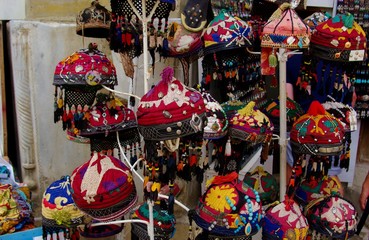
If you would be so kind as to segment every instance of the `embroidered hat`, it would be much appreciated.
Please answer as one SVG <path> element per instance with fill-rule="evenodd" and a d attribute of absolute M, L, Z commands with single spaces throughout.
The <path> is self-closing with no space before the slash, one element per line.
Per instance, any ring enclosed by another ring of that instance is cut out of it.
<path fill-rule="evenodd" d="M 54 123 L 62 121 L 63 125 L 63 130 L 66 130 L 70 140 L 74 140 L 78 142 L 88 143 L 89 141 L 77 136 L 78 132 L 75 132 L 75 114 L 79 114 L 78 111 L 86 111 L 94 102 L 97 91 L 100 89 L 102 84 L 112 86 L 117 84 L 116 70 L 114 66 L 104 53 L 98 50 L 96 44 L 91 43 L 88 49 L 82 49 L 74 53 L 70 56 L 59 62 L 55 68 L 53 84 L 55 85 L 54 108 Z"/>
<path fill-rule="evenodd" d="M 264 26 L 261 35 L 261 47 L 274 48 L 285 47 L 283 48 L 291 49 L 308 48 L 310 41 L 311 33 L 310 29 L 297 14 L 293 8 L 289 3 L 283 3 L 272 15 Z"/>
<path fill-rule="evenodd" d="M 294 151 L 299 154 L 322 155 L 337 155 L 343 150 L 344 138 L 344 128 L 340 121 L 328 113 L 319 102 L 315 100 L 311 104 L 308 110 L 308 112 L 295 121 L 290 133 L 290 140 L 293 150 Z"/>
<path fill-rule="evenodd" d="M 252 172 L 247 172 L 244 177 L 243 182 L 244 186 L 249 186 L 258 191 L 261 200 L 263 205 L 267 205 L 277 200 L 277 198 L 279 194 L 279 186 L 275 177 L 268 172 L 264 170 L 265 169 L 261 166 L 257 166 Z"/>
<path fill-rule="evenodd" d="M 247 186 L 243 186 L 241 182 L 238 181 L 238 175 L 236 171 L 224 176 L 216 176 L 210 180 L 209 185 L 200 199 L 195 211 L 192 215 L 193 219 L 200 228 L 212 235 L 216 235 L 220 238 L 225 237 L 232 237 L 237 239 L 240 237 L 249 237 L 257 233 L 260 228 L 260 223 L 263 217 L 262 205 L 260 197 L 257 191 Z"/>
<path fill-rule="evenodd" d="M 57 86 L 74 85 L 85 85 L 90 86 L 103 85 L 117 85 L 116 69 L 112 62 L 107 58 L 105 54 L 97 49 L 97 44 L 90 43 L 88 49 L 82 49 L 76 52 L 59 62 L 55 68 L 53 84 Z"/>
<path fill-rule="evenodd" d="M 335 195 L 328 196 L 322 197 L 310 202 L 309 205 L 305 208 L 304 212 L 307 217 L 311 229 L 335 239 L 347 239 L 351 237 L 355 234 L 357 222 L 358 215 L 354 205 L 342 197 Z"/>
<path fill-rule="evenodd" d="M 311 176 L 308 178 L 303 180 L 296 189 L 295 192 L 295 196 L 294 196 L 296 201 L 303 206 L 305 206 L 311 202 L 312 201 L 322 197 L 331 195 L 335 194 L 339 194 L 339 189 L 340 187 L 336 180 L 328 176 L 324 176 L 323 179 L 319 179 L 314 177 L 315 176 Z"/>
<path fill-rule="evenodd" d="M 109 94 L 101 93 L 96 94 L 96 102 L 86 112 L 80 111 L 78 114 L 79 118 L 74 118 L 75 123 L 76 127 L 80 125 L 80 135 L 87 137 L 99 135 L 103 135 L 106 137 L 110 133 L 125 131 L 132 128 L 137 128 L 137 123 L 134 111 L 130 109 L 125 107 L 123 103 L 119 98 Z M 78 120 L 79 121 L 83 122 L 77 125 Z"/>
<path fill-rule="evenodd" d="M 203 97 L 206 109 L 206 120 L 204 124 L 204 138 L 207 139 L 218 139 L 223 137 L 227 134 L 228 130 L 227 131 L 228 125 L 228 120 L 226 115 L 224 111 L 218 102 L 207 92 L 203 92 L 201 97 Z"/>
<path fill-rule="evenodd" d="M 286 106 L 286 110 L 287 116 L 286 114 L 287 126 L 288 130 L 290 130 L 294 122 L 305 113 L 304 111 L 299 104 L 295 101 L 287 97 Z M 279 132 L 280 109 L 280 105 L 279 98 L 277 99 L 271 100 L 265 104 L 265 111 L 264 111 L 269 118 L 272 122 L 274 126 L 274 131 Z"/>
<path fill-rule="evenodd" d="M 301 211 L 299 205 L 294 201 L 286 196 L 284 200 L 280 203 L 269 207 L 266 211 L 263 223 L 262 228 L 263 239 L 287 239 L 302 240 L 306 239 L 306 237 L 309 227 L 308 222 L 306 218 Z"/>
<path fill-rule="evenodd" d="M 204 101 L 200 92 L 186 86 L 177 79 L 173 77 L 173 69 L 167 66 L 162 73 L 162 80 L 158 83 L 147 93 L 140 100 L 137 111 L 137 118 L 140 132 L 145 140 L 167 140 L 186 136 L 197 132 L 202 131 L 203 117 L 205 114 L 205 108 Z"/>
<path fill-rule="evenodd" d="M 48 186 L 43 195 L 42 202 L 42 224 L 44 235 L 52 235 L 54 231 L 57 235 L 59 230 L 61 232 L 66 232 L 70 228 L 76 228 L 78 225 L 86 223 L 89 219 L 86 214 L 79 210 L 75 204 L 72 195 L 72 190 L 69 176 L 65 176 L 60 179 L 55 181 Z"/>
<path fill-rule="evenodd" d="M 346 62 L 357 61 L 362 61 L 365 59 L 366 41 L 366 35 L 362 27 L 355 22 L 353 15 L 349 13 L 338 14 L 333 18 L 331 18 L 324 22 L 316 26 L 316 29 L 313 33 L 311 39 L 311 44 L 312 54 L 322 59 L 333 61 L 342 61 Z"/>
<path fill-rule="evenodd" d="M 322 105 L 326 111 L 330 113 L 333 116 L 340 120 L 342 124 L 344 127 L 345 132 L 349 132 L 357 130 L 357 114 L 355 110 L 350 106 L 334 100 L 330 100 L 332 101 L 327 101 L 324 103 L 322 103 Z"/>
<path fill-rule="evenodd" d="M 242 109 L 238 110 L 238 113 L 232 116 L 229 122 L 229 133 L 231 137 L 241 140 L 255 143 L 268 142 L 271 140 L 273 128 L 273 124 L 272 124 L 267 116 L 255 107 L 255 102 L 251 101 Z"/>
<path fill-rule="evenodd" d="M 77 23 L 76 32 L 77 34 L 85 37 L 100 38 L 107 38 L 109 35 L 111 20 L 111 13 L 103 6 L 99 4 L 98 0 L 96 0 L 91 3 L 91 6 L 81 11 L 78 15 L 76 19 L 76 25 Z"/>
<path fill-rule="evenodd" d="M 198 55 L 198 54 L 202 48 L 201 32 L 191 32 L 187 30 L 180 24 L 176 22 L 174 22 L 169 25 L 169 30 L 167 34 L 169 52 L 168 53 L 168 57 L 174 57 L 178 58 L 185 57 L 189 57 L 193 55 Z"/>
<path fill-rule="evenodd" d="M 241 48 L 250 47 L 252 44 L 252 28 L 244 21 L 238 17 L 234 17 L 222 10 L 208 25 L 203 33 L 204 49 L 204 53 L 205 55 L 213 53 L 220 51 L 233 49 L 237 48 Z"/>
<path fill-rule="evenodd" d="M 101 221 L 108 221 L 120 218 L 132 208 L 137 201 L 137 195 L 131 172 L 120 160 L 110 156 L 94 153 L 90 159 L 90 160 L 75 169 L 71 177 L 72 195 L 74 201 L 78 208 L 95 219 Z"/>
<path fill-rule="evenodd" d="M 166 209 L 161 208 L 160 204 L 154 204 L 153 208 L 154 224 L 154 228 L 155 240 L 164 240 L 172 238 L 174 234 L 176 221 L 175 216 Z M 147 231 L 147 225 L 142 223 L 132 223 L 132 233 L 139 239 L 144 240 L 148 240 L 149 238 Z M 145 202 L 136 209 L 132 215 L 132 219 L 137 219 L 147 221 L 149 221 L 149 210 L 147 202 Z"/>

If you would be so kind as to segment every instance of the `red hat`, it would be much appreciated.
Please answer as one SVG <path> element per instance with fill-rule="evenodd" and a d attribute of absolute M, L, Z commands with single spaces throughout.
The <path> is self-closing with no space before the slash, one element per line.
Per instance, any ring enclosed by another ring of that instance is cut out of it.
<path fill-rule="evenodd" d="M 344 14 L 338 14 L 333 18 L 331 18 L 324 22 L 318 25 L 312 35 L 311 40 L 312 53 L 320 58 L 333 61 L 363 61 L 366 53 L 366 36 L 365 32 L 360 25 L 359 25 L 354 21 L 354 17 L 349 12 Z"/>
<path fill-rule="evenodd" d="M 344 128 L 340 121 L 326 111 L 318 101 L 313 101 L 311 104 L 307 113 L 299 118 L 294 124 L 290 133 L 290 139 L 294 151 L 301 154 L 322 155 L 337 155 L 343 150 L 344 138 Z"/>
<path fill-rule="evenodd" d="M 198 132 L 202 130 L 203 117 L 205 113 L 205 108 L 204 101 L 200 92 L 186 86 L 180 81 L 173 77 L 173 69 L 167 66 L 162 73 L 162 80 L 147 93 L 142 97 L 138 106 L 137 114 L 137 118 L 140 132 L 146 140 L 167 140 L 186 136 Z"/>
<path fill-rule="evenodd" d="M 344 127 L 345 131 L 345 132 L 349 132 L 357 130 L 357 114 L 355 110 L 350 106 L 342 103 L 341 102 L 331 101 L 326 101 L 326 102 L 322 104 L 326 111 L 328 112 L 335 117 L 340 120 Z"/>
<path fill-rule="evenodd" d="M 133 128 L 137 128 L 137 123 L 134 111 L 128 108 L 126 108 L 120 99 L 116 97 L 109 94 L 99 93 L 96 97 L 96 102 L 89 110 L 85 112 L 81 112 L 81 117 L 83 121 L 84 118 L 86 122 L 86 126 L 82 126 L 80 134 L 82 136 L 88 136 L 105 135 L 105 137 L 110 133 L 119 131 L 119 132 L 127 130 Z"/>
<path fill-rule="evenodd" d="M 302 240 L 306 239 L 307 234 L 309 227 L 308 222 L 306 218 L 301 211 L 300 206 L 292 199 L 287 197 L 280 203 L 269 207 L 266 211 L 263 223 L 263 239 L 287 239 Z"/>
<path fill-rule="evenodd" d="M 106 85 L 116 85 L 117 83 L 116 70 L 112 62 L 108 59 L 104 53 L 98 50 L 96 44 L 90 43 L 89 48 L 80 50 L 74 53 L 58 63 L 55 69 L 54 75 L 54 79 L 53 84 L 57 86 L 72 85 L 84 85 L 93 86 L 105 84 Z"/>
<path fill-rule="evenodd" d="M 108 221 L 120 218 L 132 208 L 137 201 L 137 195 L 131 172 L 120 160 L 113 157 L 94 153 L 89 161 L 74 170 L 71 177 L 72 196 L 75 203 L 78 208 L 95 219 L 101 221 Z"/>

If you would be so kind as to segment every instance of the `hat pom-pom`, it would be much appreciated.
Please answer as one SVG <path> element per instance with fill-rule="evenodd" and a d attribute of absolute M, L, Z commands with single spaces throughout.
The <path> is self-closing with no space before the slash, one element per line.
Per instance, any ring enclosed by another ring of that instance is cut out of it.
<path fill-rule="evenodd" d="M 238 113 L 242 116 L 252 116 L 254 112 L 254 108 L 256 104 L 254 101 L 249 102 L 244 108 L 243 108 L 239 110 L 238 109 Z"/>
<path fill-rule="evenodd" d="M 316 116 L 317 115 L 324 115 L 326 111 L 325 110 L 321 103 L 320 102 L 315 100 L 315 101 L 312 102 L 309 108 L 308 113 L 310 115 Z"/>
<path fill-rule="evenodd" d="M 172 67 L 167 67 L 162 71 L 161 75 L 162 79 L 162 81 L 166 83 L 170 83 L 173 77 L 174 73 L 174 71 Z"/>

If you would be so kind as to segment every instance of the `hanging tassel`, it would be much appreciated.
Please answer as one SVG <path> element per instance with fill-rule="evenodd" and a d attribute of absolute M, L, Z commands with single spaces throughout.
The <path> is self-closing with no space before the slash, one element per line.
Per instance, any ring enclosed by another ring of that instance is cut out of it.
<path fill-rule="evenodd" d="M 197 158 L 195 154 L 192 154 L 190 158 L 190 163 L 189 161 L 190 167 L 196 166 L 197 162 Z"/>
<path fill-rule="evenodd" d="M 231 141 L 229 138 L 226 143 L 225 151 L 225 155 L 226 157 L 230 157 L 232 153 L 231 145 Z"/>
<path fill-rule="evenodd" d="M 270 67 L 276 67 L 278 65 L 278 61 L 274 51 L 275 51 L 274 48 L 268 58 L 268 62 Z"/>

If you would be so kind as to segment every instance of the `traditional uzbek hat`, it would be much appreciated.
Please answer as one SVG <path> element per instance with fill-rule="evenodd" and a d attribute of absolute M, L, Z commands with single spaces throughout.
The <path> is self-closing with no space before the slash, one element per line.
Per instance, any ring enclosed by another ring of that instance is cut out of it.
<path fill-rule="evenodd" d="M 205 114 L 205 108 L 204 101 L 200 92 L 186 86 L 177 79 L 173 77 L 173 68 L 167 67 L 162 74 L 162 80 L 158 83 L 147 93 L 140 100 L 137 111 L 137 118 L 140 132 L 145 140 L 166 140 L 178 138 L 202 131 L 203 118 Z"/>
<path fill-rule="evenodd" d="M 268 21 L 264 26 L 261 35 L 261 47 L 276 48 L 285 47 L 283 48 L 291 49 L 308 48 L 310 41 L 310 29 L 298 15 L 291 4 L 287 3 L 283 3 L 273 14 Z"/>
<path fill-rule="evenodd" d="M 276 49 L 280 48 L 293 49 L 301 49 L 308 48 L 310 43 L 311 31 L 310 29 L 298 15 L 294 9 L 296 5 L 288 3 L 283 3 L 272 15 L 264 25 L 261 34 L 261 69 L 263 75 L 274 75 L 277 64 Z"/>
<path fill-rule="evenodd" d="M 63 129 L 67 131 L 69 139 L 84 142 L 84 138 L 78 138 L 77 133 L 75 131 L 75 118 L 78 119 L 81 112 L 86 111 L 94 102 L 97 91 L 103 87 L 101 85 L 113 86 L 117 84 L 116 70 L 113 64 L 106 56 L 106 55 L 97 49 L 97 45 L 91 43 L 88 49 L 82 49 L 74 53 L 58 63 L 55 69 L 54 76 L 53 85 L 55 85 L 54 122 L 63 121 Z"/>
<path fill-rule="evenodd" d="M 76 32 L 77 34 L 85 37 L 102 38 L 106 38 L 109 36 L 111 20 L 111 13 L 103 6 L 99 4 L 98 0 L 92 2 L 90 7 L 86 8 L 79 13 L 76 19 L 76 25 L 77 23 Z"/>
<path fill-rule="evenodd" d="M 267 205 L 276 201 L 279 194 L 279 186 L 275 177 L 268 172 L 264 170 L 265 169 L 261 166 L 257 166 L 252 172 L 247 172 L 244 177 L 243 182 L 243 184 L 251 187 L 257 191 L 258 191 L 261 200 L 263 205 Z"/>
<path fill-rule="evenodd" d="M 322 155 L 337 155 L 343 150 L 344 136 L 344 128 L 340 121 L 327 112 L 318 101 L 313 101 L 310 106 L 308 112 L 295 121 L 290 133 L 290 140 L 293 150 L 294 151 L 299 154 Z"/>
<path fill-rule="evenodd" d="M 168 211 L 168 209 L 163 209 L 161 205 L 156 203 L 153 207 L 154 223 L 154 240 L 166 240 L 172 238 L 175 232 L 175 228 L 176 220 L 174 214 L 173 216 L 173 211 Z M 132 219 L 137 219 L 147 221 L 149 221 L 149 207 L 147 201 L 138 207 L 132 214 Z M 147 232 L 147 225 L 140 223 L 132 223 L 132 233 L 139 239 L 146 240 L 150 239 Z"/>
<path fill-rule="evenodd" d="M 85 126 L 81 126 L 80 135 L 86 137 L 100 135 L 107 137 L 109 133 L 122 132 L 129 129 L 133 128 L 137 128 L 137 123 L 135 113 L 131 109 L 127 108 L 119 98 L 111 94 L 99 93 L 96 96 L 96 100 L 94 104 L 85 112 L 81 113 L 81 121 L 85 120 Z"/>
<path fill-rule="evenodd" d="M 225 51 L 233 49 L 244 48 L 252 46 L 252 28 L 244 21 L 238 17 L 234 17 L 222 10 L 208 25 L 203 34 L 204 48 L 204 55 L 210 54 L 221 51 Z"/>
<path fill-rule="evenodd" d="M 42 202 L 42 219 L 43 235 L 45 236 L 54 234 L 59 234 L 59 232 L 64 235 L 68 231 L 72 236 L 72 232 L 75 232 L 78 225 L 83 224 L 89 221 L 89 217 L 84 213 L 77 208 L 72 197 L 72 190 L 69 176 L 65 176 L 60 179 L 55 181 L 48 186 L 43 195 Z"/>
<path fill-rule="evenodd" d="M 218 139 L 223 137 L 227 134 L 228 130 L 228 120 L 226 115 L 220 104 L 207 92 L 202 93 L 206 109 L 206 119 L 204 129 L 204 139 Z"/>
<path fill-rule="evenodd" d="M 123 231 L 124 225 L 125 224 L 115 223 L 93 226 L 90 224 L 97 224 L 100 222 L 95 220 L 94 220 L 89 223 L 84 225 L 82 225 L 78 226 L 79 235 L 85 238 L 107 238 L 113 236 Z"/>
<path fill-rule="evenodd" d="M 295 191 L 295 193 L 294 197 L 297 202 L 303 206 L 307 205 L 312 201 L 322 197 L 337 194 L 339 194 L 340 186 L 335 179 L 332 178 L 326 175 L 322 179 L 318 178 L 315 178 L 315 176 L 311 176 L 308 178 L 303 180 L 298 186 Z"/>
<path fill-rule="evenodd" d="M 304 213 L 308 220 L 311 229 L 315 230 L 317 232 L 335 239 L 347 239 L 351 237 L 355 234 L 357 222 L 358 215 L 354 205 L 342 197 L 335 195 L 328 196 L 322 197 L 310 202 L 305 208 Z"/>
<path fill-rule="evenodd" d="M 306 239 L 307 234 L 309 227 L 308 222 L 306 218 L 301 211 L 299 205 L 292 199 L 287 197 L 280 203 L 269 207 L 266 211 L 262 227 L 262 239 L 266 240 L 279 239 L 287 239 L 302 240 Z"/>
<path fill-rule="evenodd" d="M 361 26 L 354 21 L 353 15 L 349 13 L 338 14 L 333 18 L 331 18 L 316 26 L 311 38 L 311 47 L 313 55 L 325 60 L 346 62 L 359 61 L 363 61 L 366 57 L 366 35 Z"/>
<path fill-rule="evenodd" d="M 236 171 L 224 176 L 216 176 L 209 182 L 206 191 L 200 199 L 195 211 L 191 215 L 196 224 L 211 235 L 216 236 L 220 239 L 226 239 L 230 237 L 233 239 L 245 239 L 246 237 L 250 237 L 258 232 L 260 228 L 260 223 L 263 218 L 262 203 L 259 195 L 257 191 L 248 186 L 243 186 L 242 182 L 238 181 L 238 175 Z"/>
<path fill-rule="evenodd" d="M 108 221 L 118 219 L 120 218 L 132 208 L 137 201 L 137 194 L 131 172 L 122 161 L 113 157 L 96 153 L 93 154 L 90 160 L 75 169 L 71 177 L 72 195 L 74 202 L 78 208 L 95 219 L 101 221 Z"/>
<path fill-rule="evenodd" d="M 271 139 L 273 131 L 273 125 L 265 114 L 255 107 L 255 102 L 251 101 L 242 109 L 238 110 L 238 113 L 234 115 L 230 118 L 229 125 L 229 133 L 231 137 L 237 139 L 254 143 L 269 142 Z"/>
<path fill-rule="evenodd" d="M 295 101 L 287 97 L 286 106 L 286 113 L 287 127 L 288 131 L 290 130 L 294 122 L 305 113 L 304 111 L 299 104 Z M 279 132 L 280 110 L 280 106 L 279 99 L 280 98 L 268 101 L 265 105 L 266 106 L 264 110 L 266 114 L 272 122 L 274 126 L 274 130 L 275 132 Z"/>

